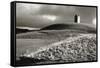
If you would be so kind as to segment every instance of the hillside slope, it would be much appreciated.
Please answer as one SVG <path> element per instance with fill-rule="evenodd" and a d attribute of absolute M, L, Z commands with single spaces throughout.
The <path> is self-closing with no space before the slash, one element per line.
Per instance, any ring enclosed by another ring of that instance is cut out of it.
<path fill-rule="evenodd" d="M 24 60 L 25 62 L 26 58 L 31 59 L 31 63 L 34 64 L 39 64 L 54 63 L 60 63 L 69 62 L 73 62 L 88 61 L 96 61 L 96 35 L 94 34 L 83 34 L 77 37 L 71 37 L 61 41 L 51 44 L 49 45 L 51 46 L 41 48 L 41 49 L 34 53 L 34 52 L 29 54 L 25 54 L 19 58 L 23 59 L 24 56 Z"/>
<path fill-rule="evenodd" d="M 82 31 L 80 30 L 92 33 L 95 33 L 96 32 L 96 28 L 92 27 L 88 25 L 82 24 L 78 24 L 75 23 L 71 24 L 55 24 L 47 26 L 43 28 L 40 29 L 43 30 L 59 30 L 68 29 L 72 29 Z"/>

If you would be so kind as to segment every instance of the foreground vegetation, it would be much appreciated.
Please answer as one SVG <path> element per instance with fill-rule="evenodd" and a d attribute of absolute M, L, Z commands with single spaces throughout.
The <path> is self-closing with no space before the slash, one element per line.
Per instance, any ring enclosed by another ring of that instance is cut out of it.
<path fill-rule="evenodd" d="M 61 40 L 58 42 L 53 43 L 46 47 L 41 48 L 36 52 L 32 52 L 28 54 L 23 54 L 25 55 L 20 56 L 20 60 L 17 61 L 17 64 L 20 65 L 28 65 L 41 64 L 56 63 L 61 63 L 74 62 L 89 61 L 96 61 L 96 43 L 97 45 L 96 40 L 96 35 L 94 34 L 80 34 L 79 36 L 75 36 L 67 38 L 63 40 Z"/>

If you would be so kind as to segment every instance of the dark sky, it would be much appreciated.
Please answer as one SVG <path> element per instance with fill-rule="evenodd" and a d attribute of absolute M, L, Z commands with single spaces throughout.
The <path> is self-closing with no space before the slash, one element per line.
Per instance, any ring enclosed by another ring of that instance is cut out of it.
<path fill-rule="evenodd" d="M 83 7 L 71 6 L 51 5 L 36 4 L 22 3 L 17 3 L 16 8 L 16 14 L 17 18 L 16 16 L 17 24 L 16 22 L 17 26 L 33 27 L 37 28 L 41 28 L 52 24 L 61 23 L 67 24 L 68 23 L 74 23 L 74 15 L 76 14 L 80 15 L 80 19 L 81 23 L 85 24 L 89 24 L 90 26 L 94 26 L 95 28 L 96 20 L 95 22 L 96 16 L 96 8 L 94 7 Z"/>

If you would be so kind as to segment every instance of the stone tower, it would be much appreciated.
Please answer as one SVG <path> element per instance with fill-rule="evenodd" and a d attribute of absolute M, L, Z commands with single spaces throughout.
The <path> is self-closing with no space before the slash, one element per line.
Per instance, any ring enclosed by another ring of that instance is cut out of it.
<path fill-rule="evenodd" d="M 80 23 L 80 16 L 76 14 L 75 13 L 74 20 L 75 23 Z"/>

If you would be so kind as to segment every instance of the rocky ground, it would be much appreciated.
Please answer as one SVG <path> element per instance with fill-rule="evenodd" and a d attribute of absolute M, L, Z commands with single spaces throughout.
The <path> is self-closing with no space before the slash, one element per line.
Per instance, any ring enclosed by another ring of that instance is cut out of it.
<path fill-rule="evenodd" d="M 19 65 L 23 64 L 21 65 L 27 65 L 42 64 L 55 63 L 59 63 L 74 62 L 89 61 L 96 61 L 97 57 L 96 59 L 96 43 L 97 45 L 96 40 L 96 34 L 81 34 L 81 35 L 74 37 L 70 37 L 63 40 L 61 40 L 58 42 L 56 42 L 49 45 L 51 46 L 45 47 L 42 48 L 42 46 L 38 51 L 29 53 L 30 54 L 25 54 L 21 56 L 20 55 L 20 60 L 17 61 L 18 66 Z"/>

